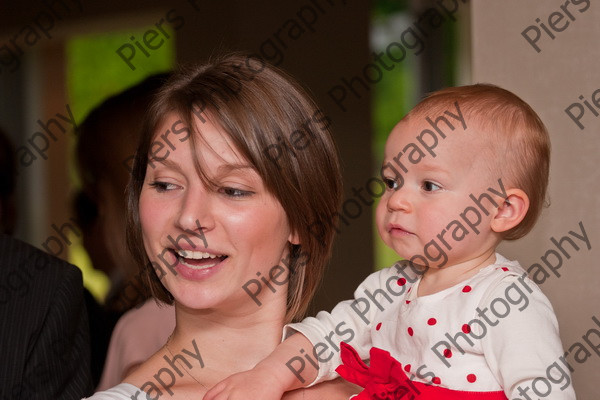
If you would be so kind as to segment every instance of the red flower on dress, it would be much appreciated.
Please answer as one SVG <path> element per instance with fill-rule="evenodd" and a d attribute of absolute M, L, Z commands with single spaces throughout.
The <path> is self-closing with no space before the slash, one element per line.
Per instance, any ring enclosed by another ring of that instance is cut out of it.
<path fill-rule="evenodd" d="M 405 374 L 401 364 L 391 356 L 389 352 L 373 347 L 370 351 L 370 366 L 366 365 L 355 350 L 349 345 L 344 342 L 340 343 L 342 364 L 336 370 L 343 378 L 364 388 L 364 390 L 352 399 L 359 400 L 492 400 L 508 400 L 503 391 L 477 392 L 452 390 L 447 388 L 425 383 L 411 381 Z M 469 382 L 475 382 L 476 377 L 473 373 L 466 377 Z M 436 376 L 432 381 L 440 382 Z"/>
<path fill-rule="evenodd" d="M 353 399 L 359 400 L 385 400 L 414 399 L 419 392 L 404 372 L 401 364 L 391 356 L 389 352 L 373 347 L 370 351 L 370 366 L 367 366 L 362 360 L 354 348 L 346 343 L 342 342 L 340 346 L 341 348 L 341 357 L 343 364 L 336 369 L 336 372 L 345 379 L 364 388 L 362 392 Z M 412 397 L 404 397 L 407 395 L 412 393 Z"/>

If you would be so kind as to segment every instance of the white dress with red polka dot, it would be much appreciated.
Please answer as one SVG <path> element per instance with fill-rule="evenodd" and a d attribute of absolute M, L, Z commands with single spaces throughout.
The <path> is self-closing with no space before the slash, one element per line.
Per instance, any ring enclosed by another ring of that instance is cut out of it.
<path fill-rule="evenodd" d="M 295 330 L 303 333 L 315 347 L 311 357 L 318 359 L 320 365 L 319 374 L 314 383 L 336 377 L 334 370 L 340 364 L 339 344 L 342 340 L 355 348 L 361 358 L 368 359 L 370 349 L 374 347 L 389 351 L 392 357 L 399 361 L 411 380 L 454 390 L 473 392 L 494 392 L 503 391 L 508 398 L 531 399 L 548 396 L 553 399 L 576 399 L 570 379 L 559 381 L 558 369 L 549 374 L 548 370 L 563 354 L 556 318 L 550 302 L 517 262 L 508 260 L 496 253 L 496 262 L 482 269 L 474 276 L 459 284 L 431 295 L 416 297 L 421 275 L 406 262 L 399 262 L 394 266 L 371 274 L 356 290 L 354 300 L 342 301 L 329 313 L 323 311 L 299 323 L 287 325 L 284 337 Z M 568 368 L 563 364 L 563 375 L 568 376 Z"/>

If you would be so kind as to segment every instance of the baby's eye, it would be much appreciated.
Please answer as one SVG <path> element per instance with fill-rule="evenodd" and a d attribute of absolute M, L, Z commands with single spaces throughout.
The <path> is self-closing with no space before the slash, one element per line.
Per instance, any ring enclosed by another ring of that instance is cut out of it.
<path fill-rule="evenodd" d="M 254 192 L 248 191 L 247 191 L 235 188 L 228 187 L 224 187 L 220 189 L 221 193 L 222 193 L 229 197 L 236 198 L 240 198 L 249 196 Z"/>
<path fill-rule="evenodd" d="M 159 193 L 165 192 L 171 190 L 177 189 L 177 185 L 171 183 L 158 181 L 155 181 L 148 184 L 152 187 Z"/>
<path fill-rule="evenodd" d="M 398 184 L 394 179 L 383 177 L 383 181 L 386 186 L 388 189 L 397 190 L 398 188 Z"/>
<path fill-rule="evenodd" d="M 428 192 L 431 192 L 436 191 L 441 189 L 441 187 L 437 184 L 433 182 L 429 181 L 424 181 L 423 184 L 423 189 Z"/>

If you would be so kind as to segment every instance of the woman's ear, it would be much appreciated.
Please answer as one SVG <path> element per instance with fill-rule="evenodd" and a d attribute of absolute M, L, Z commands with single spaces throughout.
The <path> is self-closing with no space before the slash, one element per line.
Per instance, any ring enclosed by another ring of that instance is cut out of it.
<path fill-rule="evenodd" d="M 300 239 L 298 234 L 294 231 L 292 232 L 291 232 L 288 238 L 288 241 L 293 245 L 299 245 L 300 243 Z"/>
<path fill-rule="evenodd" d="M 499 207 L 495 210 L 496 212 L 491 222 L 491 229 L 495 232 L 500 233 L 505 232 L 515 227 L 524 219 L 529 207 L 529 199 L 526 193 L 520 189 L 510 189 L 506 191 L 507 196 Z"/>

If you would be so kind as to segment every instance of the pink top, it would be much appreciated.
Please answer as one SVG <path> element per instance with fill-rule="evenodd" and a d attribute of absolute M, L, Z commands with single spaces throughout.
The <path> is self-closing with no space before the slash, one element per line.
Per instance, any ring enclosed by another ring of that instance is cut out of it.
<path fill-rule="evenodd" d="M 105 390 L 121 383 L 130 368 L 144 362 L 164 345 L 175 326 L 175 310 L 173 306 L 163 304 L 159 306 L 154 299 L 148 299 L 140 308 L 130 310 L 121 317 L 117 323 L 111 337 L 104 368 L 100 382 L 96 390 Z"/>

